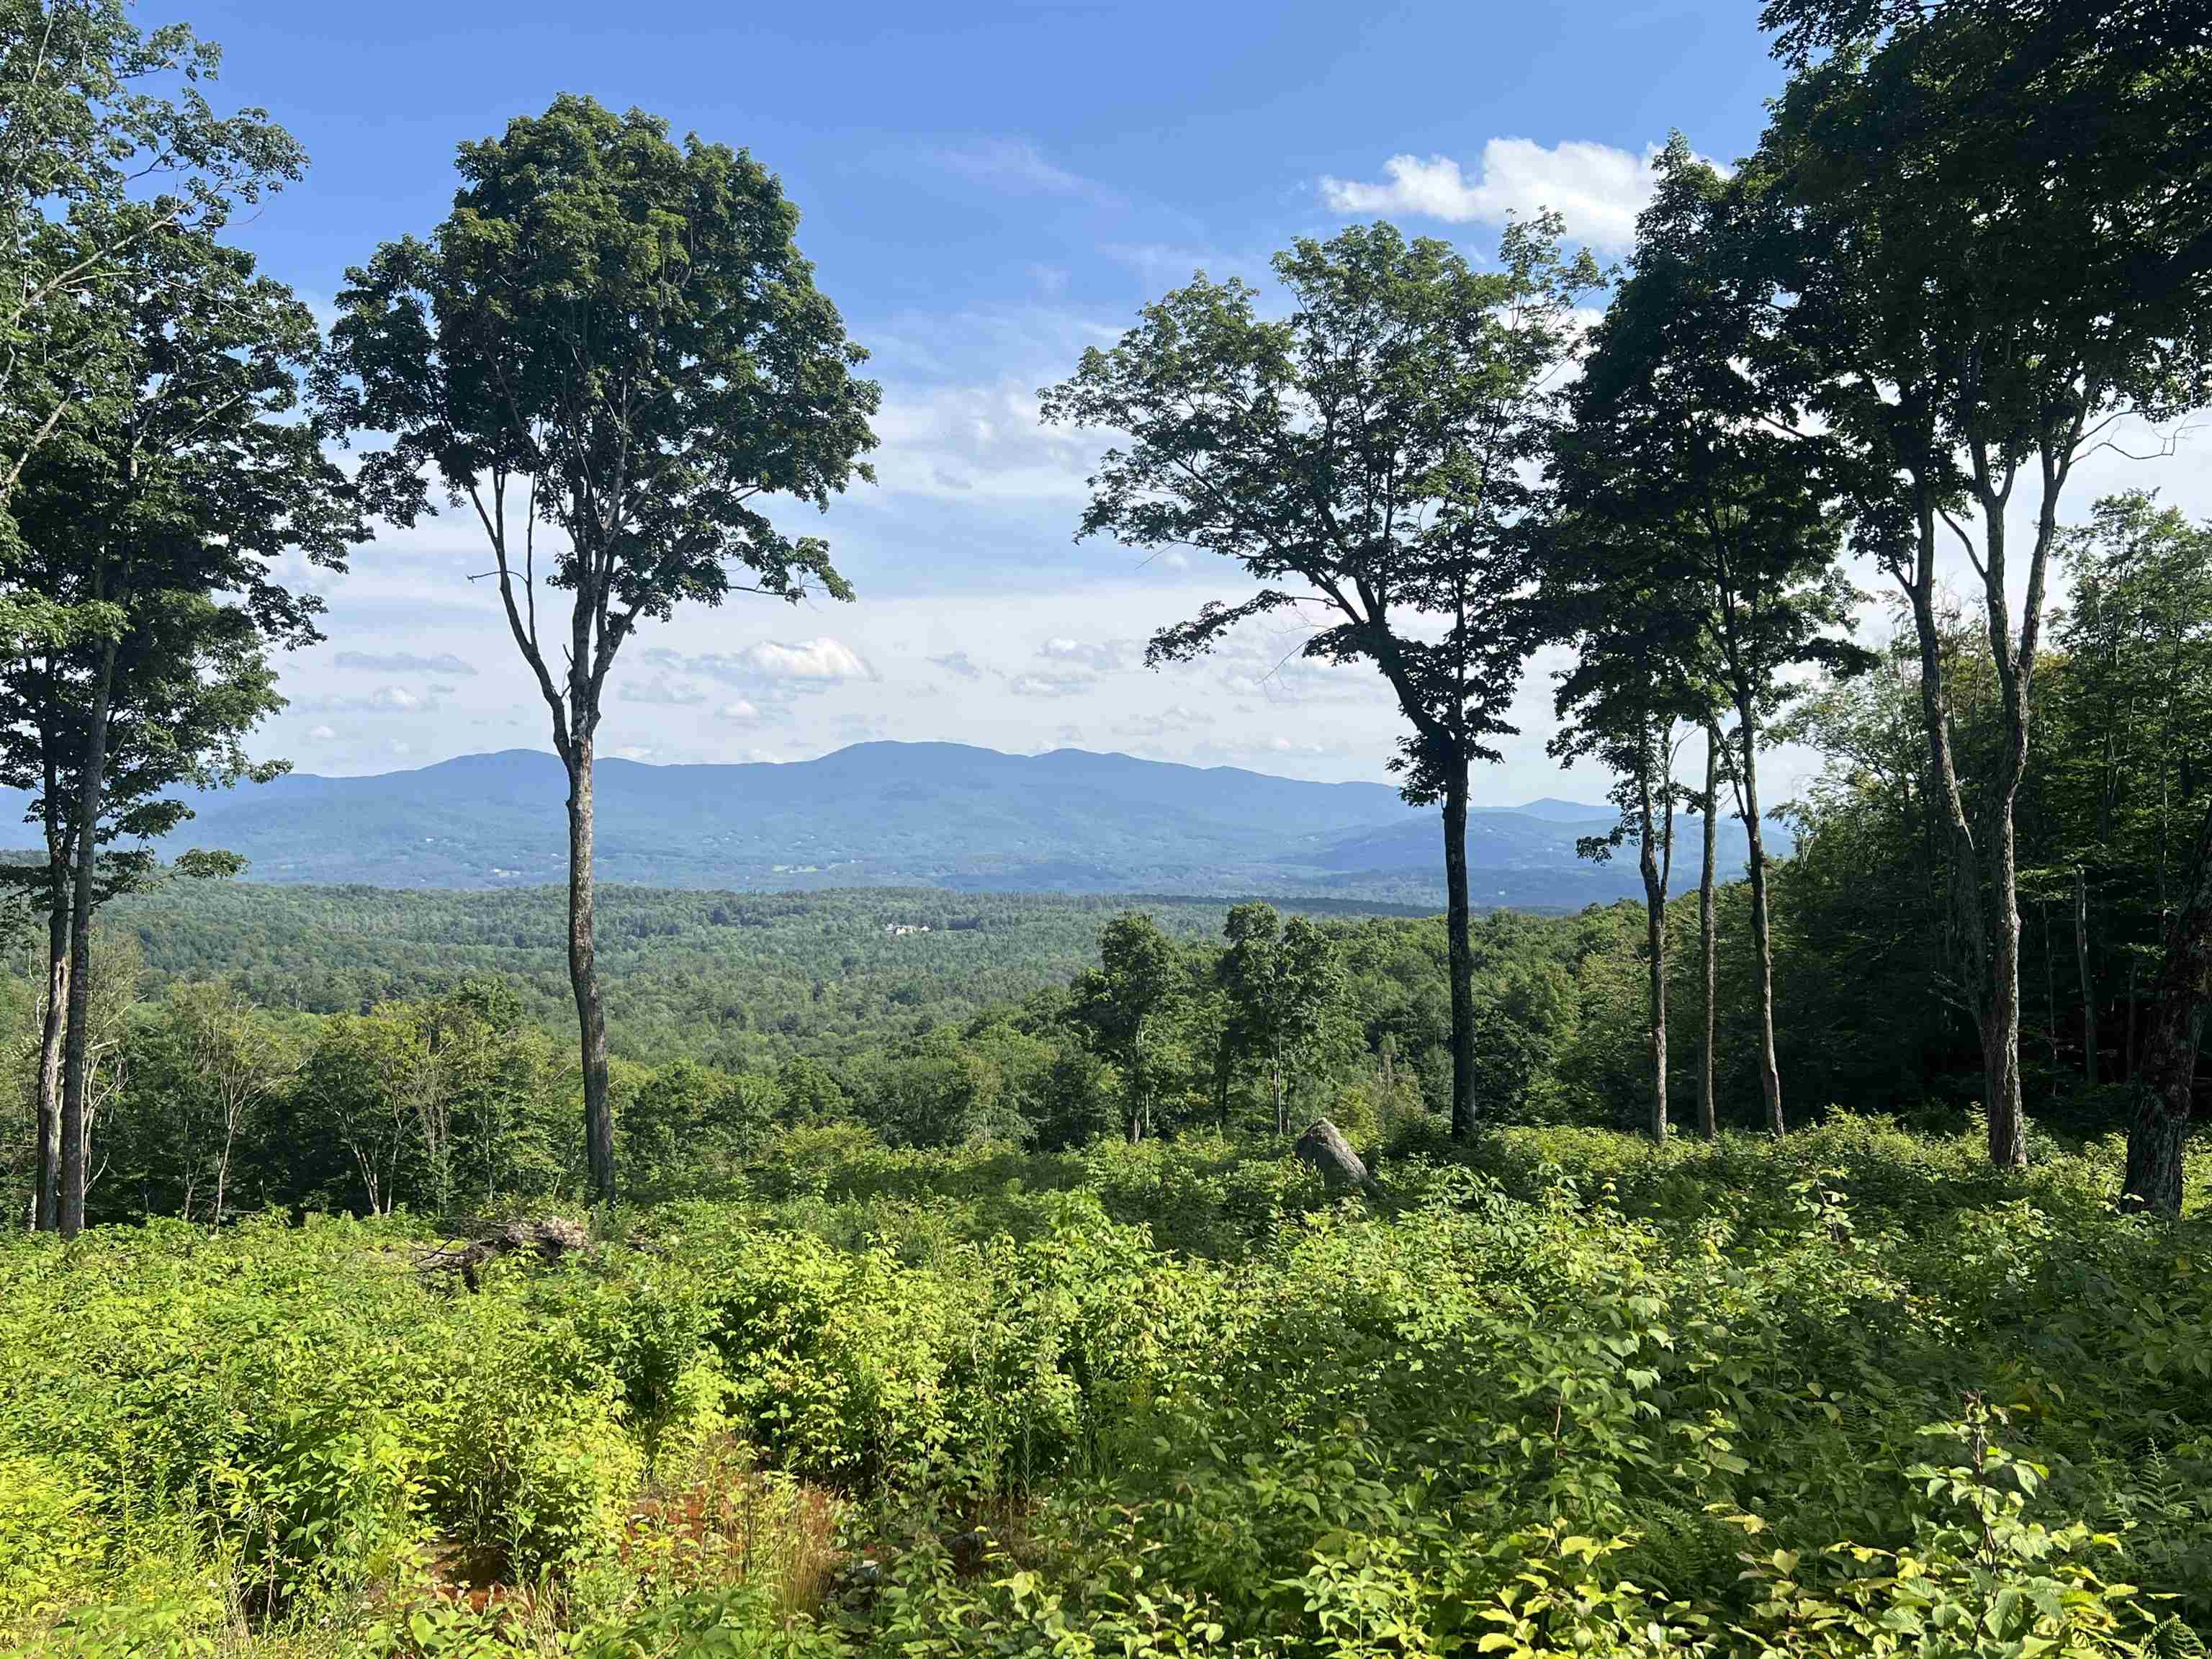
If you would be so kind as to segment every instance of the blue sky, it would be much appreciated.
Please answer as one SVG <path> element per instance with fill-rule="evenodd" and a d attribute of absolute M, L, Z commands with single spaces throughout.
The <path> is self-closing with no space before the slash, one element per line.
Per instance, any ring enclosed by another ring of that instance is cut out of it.
<path fill-rule="evenodd" d="M 1194 269 L 1263 279 L 1267 256 L 1294 236 L 1381 216 L 1487 254 L 1506 213 L 1555 205 L 1603 257 L 1617 256 L 1644 188 L 1646 155 L 1678 126 L 1701 152 L 1731 158 L 1751 146 L 1778 73 L 1754 26 L 1757 3 L 1134 4 L 875 5 L 395 3 L 368 7 L 209 0 L 179 14 L 226 49 L 218 102 L 263 104 L 307 144 L 312 172 L 239 229 L 270 271 L 322 305 L 379 240 L 431 228 L 451 203 L 453 147 L 574 90 L 750 150 L 779 173 L 803 216 L 799 240 L 884 388 L 879 483 L 839 501 L 823 525 L 860 599 L 791 611 L 757 600 L 684 617 L 642 638 L 618 669 L 602 750 L 661 762 L 803 758 L 864 738 L 949 738 L 1021 751 L 1069 744 L 1324 778 L 1380 777 L 1397 725 L 1386 695 L 1368 677 L 1282 663 L 1297 638 L 1259 632 L 1218 660 L 1154 675 L 1136 663 L 1147 632 L 1239 586 L 1227 568 L 1073 540 L 1090 447 L 1036 424 L 1035 392 Z M 307 771 L 384 771 L 492 747 L 546 747 L 544 712 L 503 632 L 471 526 L 451 516 L 362 548 L 351 574 L 330 585 L 329 643 L 286 664 L 289 708 L 268 741 Z M 1549 692 L 1540 661 L 1522 698 L 1528 731 L 1481 789 L 1493 803 L 1604 784 L 1562 777 L 1541 752 Z"/>

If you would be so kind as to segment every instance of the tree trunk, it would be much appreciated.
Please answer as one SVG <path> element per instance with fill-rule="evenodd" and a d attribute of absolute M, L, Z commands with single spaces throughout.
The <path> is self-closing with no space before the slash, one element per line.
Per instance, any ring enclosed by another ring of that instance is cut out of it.
<path fill-rule="evenodd" d="M 1992 956 L 2002 952 L 2003 925 L 1990 919 L 1981 887 L 1984 861 L 1959 781 L 1950 733 L 1941 631 L 1936 611 L 1936 513 L 1933 498 L 1923 488 L 1917 508 L 1917 556 L 1913 579 L 1905 585 L 1913 615 L 1920 658 L 1923 723 L 1929 746 L 1929 793 L 1942 809 L 1945 826 L 1951 936 L 1958 980 L 1981 1041 L 1991 1157 L 2008 1164 L 2018 1139 L 2012 1136 L 2018 1107 L 2017 910 L 2010 902 L 2010 885 L 1999 890 L 2002 908 L 2011 910 L 2010 947 L 2013 971 L 2008 978 Z M 2001 812 L 2002 850 L 1990 848 L 1990 873 L 2012 869 L 2009 796 Z M 2009 1000 L 1995 994 L 1995 987 L 2009 983 Z"/>
<path fill-rule="evenodd" d="M 49 899 L 46 978 L 42 1011 L 37 1088 L 36 1186 L 33 1223 L 38 1231 L 51 1231 L 58 1229 L 60 1177 L 62 1054 L 70 972 L 70 912 L 66 899 L 68 885 L 65 878 L 57 880 Z"/>
<path fill-rule="evenodd" d="M 2212 807 L 2209 807 L 2199 835 L 2190 891 L 2168 927 L 2165 954 L 2133 1082 L 2136 1110 L 2130 1131 L 2122 1206 L 2178 1216 L 2182 1204 L 2185 1146 L 2190 1127 L 2197 1059 L 2203 1032 L 2208 990 L 2212 990 Z"/>
<path fill-rule="evenodd" d="M 1983 1039 L 1989 1156 L 1992 1164 L 2002 1169 L 2023 1169 L 2027 1163 L 2023 1100 L 2020 1069 L 2021 921 L 2016 897 L 2016 837 L 2009 797 L 1995 805 L 1990 823 L 1989 887 L 1994 902 L 1990 932 L 1990 975 Z"/>
<path fill-rule="evenodd" d="M 103 645 L 101 666 L 90 715 L 80 786 L 71 900 L 60 1125 L 59 1182 L 57 1206 L 58 1229 L 64 1239 L 74 1239 L 83 1228 L 88 1150 L 85 1115 L 88 1078 L 91 974 L 89 934 L 107 743 L 107 733 L 117 647 L 112 637 Z"/>
<path fill-rule="evenodd" d="M 210 1219 L 211 1228 L 219 1228 L 227 1200 L 228 1176 L 234 1153 L 236 1138 L 231 1111 L 227 1108 L 222 1150 L 217 1161 L 212 1208 Z"/>
<path fill-rule="evenodd" d="M 1476 1063 L 1474 1037 L 1473 961 L 1466 842 L 1468 781 L 1465 761 L 1456 758 L 1449 762 L 1443 811 L 1447 884 L 1447 928 L 1451 1013 L 1452 1091 L 1451 1131 L 1454 1137 L 1463 1141 L 1473 1137 L 1477 1119 L 1474 1083 Z"/>
<path fill-rule="evenodd" d="M 2085 872 L 2078 866 L 2075 871 L 2074 926 L 2077 973 L 2080 981 L 2082 1018 L 2086 1084 L 2094 1089 L 2099 1083 L 2099 1063 L 2096 1000 L 2088 935 L 2088 915 Z"/>
<path fill-rule="evenodd" d="M 2051 1087 L 2055 1097 L 2058 1088 L 2061 1048 L 2057 1009 L 2054 955 L 2051 941 L 2051 923 L 2050 905 L 2046 900 L 2040 907 L 2040 925 L 2046 986 L 2046 1029 L 2047 1044 L 2053 1076 Z"/>
<path fill-rule="evenodd" d="M 1767 884 L 1756 769 L 1757 731 L 1756 713 L 1750 698 L 1738 699 L 1741 779 L 1742 792 L 1741 817 L 1746 830 L 1753 939 L 1758 971 L 1760 1031 L 1759 1076 L 1769 1132 L 1778 1138 L 1786 1133 L 1774 1031 L 1773 959 L 1769 915 Z"/>
<path fill-rule="evenodd" d="M 593 737 L 585 728 L 574 738 L 568 758 L 570 788 L 568 801 L 569 863 L 568 952 L 570 980 L 578 1017 L 585 1108 L 585 1138 L 592 1200 L 595 1207 L 611 1212 L 617 1199 L 614 1141 L 608 1098 L 607 1043 L 594 958 L 593 794 Z"/>
<path fill-rule="evenodd" d="M 1213 1083 L 1218 1127 L 1225 1134 L 1229 1127 L 1229 1101 L 1233 1061 L 1229 1021 L 1224 1018 L 1216 1051 Z"/>
<path fill-rule="evenodd" d="M 1645 891 L 1648 972 L 1647 1037 L 1651 1066 L 1650 1133 L 1656 1143 L 1663 1145 L 1668 1133 L 1666 879 L 1654 842 L 1656 835 L 1648 762 L 1641 781 L 1641 819 L 1638 855 L 1639 872 Z"/>
<path fill-rule="evenodd" d="M 1149 1110 L 1145 1069 L 1142 1025 L 1140 1021 L 1133 1036 L 1129 1072 L 1131 1091 L 1129 1139 L 1132 1145 L 1141 1144 L 1148 1127 Z"/>
<path fill-rule="evenodd" d="M 2124 1044 L 2120 1057 L 2123 1080 L 2132 1082 L 2136 1074 L 2139 1019 L 2140 963 L 2131 952 L 2127 981 Z"/>
<path fill-rule="evenodd" d="M 1699 898 L 1700 967 L 1703 990 L 1698 1107 L 1699 1135 L 1709 1143 L 1717 1138 L 1717 1115 L 1714 1085 L 1717 981 L 1716 889 L 1717 796 L 1722 746 L 1718 730 L 1709 726 L 1706 731 L 1706 765 Z"/>

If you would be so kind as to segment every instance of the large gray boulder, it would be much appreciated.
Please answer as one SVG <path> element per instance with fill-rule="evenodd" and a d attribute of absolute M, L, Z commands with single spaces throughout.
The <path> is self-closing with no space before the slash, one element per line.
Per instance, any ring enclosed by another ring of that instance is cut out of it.
<path fill-rule="evenodd" d="M 1332 1194 L 1358 1190 L 1375 1198 L 1387 1199 L 1387 1193 L 1369 1172 L 1366 1166 L 1338 1127 L 1327 1117 L 1316 1120 L 1294 1144 L 1294 1155 L 1316 1169 Z"/>

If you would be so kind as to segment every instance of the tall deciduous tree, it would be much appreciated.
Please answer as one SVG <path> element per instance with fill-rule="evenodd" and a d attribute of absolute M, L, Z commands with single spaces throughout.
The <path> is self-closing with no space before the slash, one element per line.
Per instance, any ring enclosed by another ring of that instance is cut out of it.
<path fill-rule="evenodd" d="M 1173 945 L 1148 913 L 1127 912 L 1113 918 L 1100 933 L 1101 966 L 1079 977 L 1073 988 L 1074 1009 L 1122 1073 L 1127 1136 L 1132 1145 L 1145 1139 L 1153 1130 L 1152 1080 L 1149 1064 L 1182 995 L 1182 979 Z"/>
<path fill-rule="evenodd" d="M 1302 240 L 1273 261 L 1293 307 L 1281 320 L 1262 317 L 1255 289 L 1198 278 L 1144 310 L 1141 323 L 1109 349 L 1088 349 L 1075 376 L 1042 394 L 1047 421 L 1125 434 L 1100 460 L 1079 534 L 1109 533 L 1134 546 L 1193 546 L 1235 560 L 1260 591 L 1158 632 L 1147 654 L 1152 663 L 1202 655 L 1247 619 L 1289 611 L 1308 623 L 1305 656 L 1337 664 L 1366 663 L 1384 676 L 1411 730 L 1395 761 L 1409 801 L 1443 805 L 1451 985 L 1454 1133 L 1470 1135 L 1479 1110 L 1466 834 L 1472 763 L 1492 758 L 1531 643 L 1522 528 L 1556 412 L 1556 383 L 1578 352 L 1573 306 L 1601 277 L 1589 257 L 1562 258 L 1559 221 L 1548 216 L 1508 229 L 1496 269 L 1480 270 L 1445 242 L 1406 239 L 1388 224 L 1350 228 L 1327 242 Z"/>
<path fill-rule="evenodd" d="M 1328 937 L 1307 917 L 1294 915 L 1285 923 L 1272 905 L 1257 901 L 1231 908 L 1223 930 L 1229 945 L 1218 963 L 1217 974 L 1228 1001 L 1224 1048 L 1243 1050 L 1267 1066 L 1277 1134 L 1288 1133 L 1285 1064 L 1314 1040 L 1344 981 Z"/>
<path fill-rule="evenodd" d="M 2212 325 L 2212 235 L 2204 233 L 2206 104 L 2212 48 L 2191 7 L 2075 5 L 2063 0 L 1776 0 L 1765 15 L 1799 66 L 1742 180 L 1771 222 L 1776 311 L 1815 410 L 1858 475 L 1859 541 L 1884 562 L 1910 601 L 1919 644 L 1929 775 L 1944 818 L 1957 971 L 1980 1030 L 1990 1158 L 2003 1167 L 2024 1163 L 2016 805 L 2027 769 L 2045 602 L 2064 494 L 2080 460 L 2128 413 L 2157 418 L 2203 400 L 2204 339 Z M 1968 565 L 2002 712 L 2003 746 L 1981 778 L 1963 777 L 1950 736 L 1951 702 L 1938 613 L 1938 560 L 1954 547 Z"/>
<path fill-rule="evenodd" d="M 102 854 L 112 843 L 161 833 L 187 815 L 173 786 L 228 782 L 251 771 L 242 739 L 280 704 L 266 650 L 313 641 L 321 601 L 276 581 L 277 562 L 295 553 L 333 569 L 363 532 L 348 482 L 323 452 L 325 428 L 297 415 L 300 380 L 319 346 L 312 315 L 283 287 L 255 274 L 252 258 L 199 229 L 166 225 L 135 241 L 85 313 L 112 337 L 101 353 L 106 378 L 54 429 L 17 486 L 18 537 L 7 573 L 21 591 L 52 609 L 97 618 L 65 643 L 49 636 L 11 678 L 9 758 L 31 770 L 34 814 L 47 821 L 49 863 L 40 896 L 55 905 L 67 885 L 69 962 L 62 1045 L 55 1224 L 71 1234 L 83 1223 L 90 925 L 96 905 L 147 867 L 144 851 Z"/>
<path fill-rule="evenodd" d="M 1555 598 L 1563 635 L 1577 647 L 1577 660 L 1562 677 L 1554 700 L 1562 726 L 1547 747 L 1563 762 L 1593 757 L 1615 775 L 1610 795 L 1620 815 L 1609 834 L 1579 839 L 1578 854 L 1601 862 L 1625 842 L 1633 842 L 1645 900 L 1648 1044 L 1651 1067 L 1648 1132 L 1663 1145 L 1668 1134 L 1668 901 L 1672 873 L 1676 789 L 1672 774 L 1679 726 L 1703 714 L 1692 678 L 1698 631 L 1694 613 L 1623 592 L 1609 580 L 1610 544 L 1597 549 L 1589 566 L 1573 560 L 1582 576 Z"/>
<path fill-rule="evenodd" d="M 568 969 L 580 1030 L 588 1169 L 595 1202 L 611 1206 L 616 1193 L 605 1034 L 593 953 L 593 763 L 606 684 L 620 651 L 642 623 L 744 591 L 797 601 L 812 591 L 850 599 L 822 538 L 782 533 L 763 509 L 777 495 L 821 508 L 866 467 L 878 388 L 853 373 L 864 358 L 793 241 L 799 216 L 775 178 L 747 154 L 692 137 L 677 145 L 661 120 L 564 94 L 541 117 L 517 118 L 501 137 L 462 146 L 454 210 L 429 239 L 389 242 L 349 276 L 319 391 L 351 427 L 392 434 L 391 447 L 365 457 L 362 471 L 384 514 L 405 524 L 427 509 L 433 482 L 476 519 L 489 543 L 506 623 L 539 688 L 568 781 Z M 549 589 L 567 592 L 566 620 L 540 613 Z"/>
<path fill-rule="evenodd" d="M 1556 468 L 1565 508 L 1586 525 L 1607 526 L 1612 568 L 1602 583 L 1620 602 L 1642 596 L 1675 612 L 1669 633 L 1688 660 L 1709 664 L 1713 683 L 1735 714 L 1734 780 L 1747 836 L 1753 948 L 1759 968 L 1761 1094 L 1771 1133 L 1787 1128 L 1774 1038 L 1773 951 L 1758 761 L 1771 715 L 1790 691 L 1785 672 L 1800 663 L 1856 659 L 1836 630 L 1847 621 L 1851 592 L 1838 565 L 1842 535 L 1826 444 L 1812 435 L 1772 369 L 1766 310 L 1741 278 L 1749 240 L 1730 183 L 1691 154 L 1678 135 L 1662 158 L 1655 199 L 1641 216 L 1632 268 L 1596 331 L 1585 374 L 1572 392 L 1574 422 L 1558 445 Z"/>

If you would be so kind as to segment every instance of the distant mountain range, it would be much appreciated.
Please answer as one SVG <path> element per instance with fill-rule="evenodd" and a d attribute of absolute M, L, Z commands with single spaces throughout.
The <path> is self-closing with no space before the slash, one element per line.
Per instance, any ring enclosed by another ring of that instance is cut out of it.
<path fill-rule="evenodd" d="M 1203 769 L 1070 749 L 1024 757 L 958 744 L 875 742 L 793 763 L 663 766 L 603 759 L 597 769 L 598 868 L 602 880 L 696 889 L 762 890 L 890 885 L 974 890 L 1269 894 L 1425 902 L 1442 900 L 1441 831 L 1435 811 L 1409 808 L 1387 784 L 1310 782 L 1228 768 Z M 347 778 L 299 775 L 194 799 L 195 815 L 161 850 L 222 846 L 248 858 L 250 879 L 281 883 L 359 883 L 387 887 L 484 888 L 539 884 L 565 880 L 565 775 L 550 754 L 514 750 L 463 757 L 416 770 Z M 1598 866 L 1576 857 L 1576 839 L 1611 827 L 1609 808 L 1547 799 L 1470 815 L 1469 863 L 1478 904 L 1565 908 L 1640 892 L 1632 854 Z M 1723 838 L 1728 874 L 1741 873 L 1744 836 L 1729 823 Z M 19 817 L 24 800 L 0 794 L 0 811 Z M 1678 830 L 1694 858 L 1695 823 Z"/>

